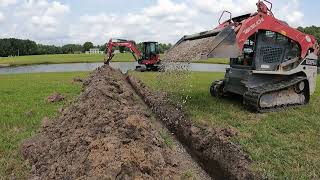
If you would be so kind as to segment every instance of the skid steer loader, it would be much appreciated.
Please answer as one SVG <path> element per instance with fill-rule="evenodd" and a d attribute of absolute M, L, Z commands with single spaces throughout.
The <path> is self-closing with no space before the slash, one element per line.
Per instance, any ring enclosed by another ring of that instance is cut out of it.
<path fill-rule="evenodd" d="M 213 82 L 210 88 L 210 92 L 213 96 L 222 97 L 228 94 L 238 94 L 243 96 L 243 104 L 254 111 L 263 112 L 267 112 L 288 107 L 307 104 L 316 87 L 317 67 L 317 54 L 319 48 L 315 39 L 312 35 L 305 34 L 289 26 L 286 22 L 276 19 L 272 12 L 272 4 L 266 0 L 259 0 L 257 4 L 257 12 L 236 17 L 232 17 L 231 13 L 227 11 L 223 12 L 219 20 L 219 26 L 212 30 L 184 37 L 176 43 L 166 56 L 166 60 L 177 61 L 186 58 L 193 60 L 203 57 L 230 58 L 230 68 L 226 68 L 226 73 L 224 79 Z M 222 23 L 220 21 L 224 14 L 230 14 L 230 19 Z"/>

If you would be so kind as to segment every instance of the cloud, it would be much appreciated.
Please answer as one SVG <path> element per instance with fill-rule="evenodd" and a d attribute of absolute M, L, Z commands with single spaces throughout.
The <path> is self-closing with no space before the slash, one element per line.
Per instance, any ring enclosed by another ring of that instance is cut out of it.
<path fill-rule="evenodd" d="M 29 38 L 41 43 L 57 44 L 72 43 L 83 43 L 86 41 L 91 41 L 96 44 L 102 44 L 108 41 L 109 38 L 125 38 L 140 41 L 154 40 L 154 41 L 174 43 L 184 35 L 211 29 L 215 27 L 218 23 L 218 18 L 223 10 L 229 10 L 235 16 L 256 11 L 256 0 L 186 0 L 182 1 L 170 0 L 157 0 L 150 2 L 140 4 L 148 4 L 137 9 L 133 8 L 126 11 L 106 11 L 96 6 L 95 2 L 102 0 L 92 0 L 92 6 L 88 9 L 97 8 L 96 11 L 87 11 L 82 10 L 89 8 L 73 9 L 79 7 L 66 3 L 72 1 L 44 0 L 20 0 L 18 5 L 17 0 L 0 0 L 0 7 L 17 4 L 0 12 L 0 22 L 2 27 L 0 30 L 0 36 L 25 38 Z M 274 9 L 275 14 L 277 18 L 282 19 L 294 26 L 303 25 L 304 15 L 300 8 L 300 4 L 301 0 L 294 0 L 289 3 L 282 1 L 278 1 Z M 11 19 L 9 23 L 6 19 Z"/>
<path fill-rule="evenodd" d="M 61 22 L 64 21 L 64 15 L 70 11 L 69 6 L 56 1 L 51 2 L 47 0 L 26 0 L 20 4 L 15 11 L 15 17 L 20 21 L 19 28 L 27 32 L 27 35 L 36 38 L 35 40 L 41 41 L 44 39 L 51 39 L 55 37 L 60 33 L 66 31 L 64 30 Z"/>
<path fill-rule="evenodd" d="M 17 3 L 16 0 L 0 0 L 0 7 L 6 7 L 10 5 L 13 5 Z"/>
<path fill-rule="evenodd" d="M 156 5 L 145 8 L 143 11 L 146 16 L 153 17 L 164 17 L 169 15 L 180 14 L 185 13 L 192 12 L 192 9 L 189 9 L 185 3 L 175 3 L 170 0 L 158 0 Z"/>
<path fill-rule="evenodd" d="M 103 44 L 110 38 L 123 38 L 132 39 L 138 41 L 143 41 L 152 40 L 164 42 L 175 42 L 179 36 L 199 30 L 199 26 L 194 23 L 194 17 L 196 17 L 197 11 L 193 10 L 185 3 L 176 3 L 171 0 L 158 0 L 155 4 L 142 8 L 139 12 L 122 14 L 121 15 L 113 14 L 99 13 L 95 15 L 84 15 L 80 17 L 80 23 L 77 25 L 72 25 L 69 35 L 76 42 L 92 41 L 99 44 Z"/>
<path fill-rule="evenodd" d="M 43 15 L 45 16 L 33 16 L 32 15 L 31 22 L 34 26 L 39 27 L 46 31 L 51 32 L 55 32 L 55 27 L 58 23 L 57 21 L 54 17 L 50 16 Z"/>
<path fill-rule="evenodd" d="M 277 17 L 278 17 L 288 22 L 290 25 L 295 27 L 304 25 L 304 15 L 300 9 L 300 0 L 293 0 L 289 3 L 285 3 L 287 4 L 285 5 L 276 13 Z"/>
<path fill-rule="evenodd" d="M 3 13 L 1 11 L 0 14 L 0 23 L 4 22 L 5 21 L 5 17 Z"/>
<path fill-rule="evenodd" d="M 247 13 L 251 13 L 255 11 L 256 9 L 256 4 L 257 0 L 200 0 L 202 1 L 196 0 L 189 0 L 191 4 L 202 12 L 205 13 L 212 13 L 210 14 L 218 13 L 222 14 L 222 11 L 227 10 L 231 12 L 235 15 L 237 15 Z"/>
<path fill-rule="evenodd" d="M 65 5 L 64 5 L 59 2 L 54 1 L 48 8 L 45 13 L 48 16 L 54 16 L 58 15 L 58 16 L 66 13 L 70 11 L 70 10 L 69 6 Z"/>

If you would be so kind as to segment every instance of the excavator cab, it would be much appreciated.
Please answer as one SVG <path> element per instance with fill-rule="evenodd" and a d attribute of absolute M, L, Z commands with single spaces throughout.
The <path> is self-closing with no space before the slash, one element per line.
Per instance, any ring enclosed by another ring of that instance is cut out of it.
<path fill-rule="evenodd" d="M 151 59 L 154 55 L 155 56 L 159 54 L 159 46 L 158 42 L 154 42 L 148 41 L 150 42 L 143 42 L 143 54 L 141 60 Z"/>

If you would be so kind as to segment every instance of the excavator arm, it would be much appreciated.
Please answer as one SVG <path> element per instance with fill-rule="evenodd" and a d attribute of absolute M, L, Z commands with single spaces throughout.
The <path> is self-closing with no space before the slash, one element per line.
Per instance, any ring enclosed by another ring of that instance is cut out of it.
<path fill-rule="evenodd" d="M 118 39 L 110 39 L 107 45 L 106 50 L 105 64 L 109 64 L 109 63 L 112 59 L 114 55 L 113 51 L 113 47 L 126 47 L 130 49 L 133 56 L 136 61 L 140 58 L 142 54 L 141 53 L 138 49 L 135 42 L 134 41 Z"/>

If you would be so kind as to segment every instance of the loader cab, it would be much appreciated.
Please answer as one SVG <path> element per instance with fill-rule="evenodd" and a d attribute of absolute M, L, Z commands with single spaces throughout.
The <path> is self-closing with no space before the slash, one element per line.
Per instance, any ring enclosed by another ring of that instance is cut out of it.
<path fill-rule="evenodd" d="M 150 59 L 151 57 L 159 54 L 159 44 L 156 42 L 143 42 L 143 59 Z"/>
<path fill-rule="evenodd" d="M 271 82 L 276 77 L 271 73 L 274 71 L 278 71 L 283 63 L 288 62 L 297 58 L 300 60 L 300 56 L 301 48 L 297 43 L 283 35 L 272 31 L 260 30 L 249 38 L 247 40 L 245 43 L 242 55 L 237 58 L 230 58 L 230 69 L 227 69 L 227 74 L 226 72 L 225 78 L 228 82 L 225 86 L 226 90 L 238 94 L 242 94 L 247 91 L 247 88 L 257 86 L 267 82 Z M 299 63 L 299 61 L 289 65 L 286 70 L 290 70 L 296 67 Z M 252 70 L 259 71 L 263 71 L 263 74 L 252 74 Z"/>
<path fill-rule="evenodd" d="M 249 38 L 245 43 L 242 55 L 238 58 L 231 59 L 231 67 L 243 69 L 246 69 L 262 71 L 276 71 L 279 69 L 279 65 L 286 62 L 293 60 L 300 57 L 301 48 L 296 42 L 285 36 L 279 33 L 274 32 L 265 30 L 260 30 Z M 293 64 L 287 69 L 289 70 L 295 67 L 295 64 Z"/>

